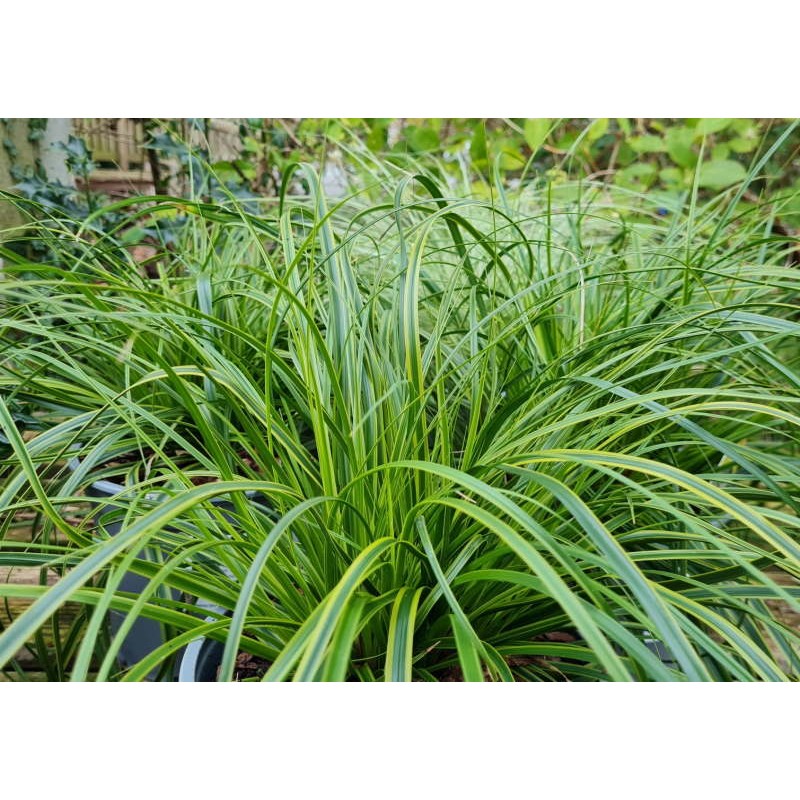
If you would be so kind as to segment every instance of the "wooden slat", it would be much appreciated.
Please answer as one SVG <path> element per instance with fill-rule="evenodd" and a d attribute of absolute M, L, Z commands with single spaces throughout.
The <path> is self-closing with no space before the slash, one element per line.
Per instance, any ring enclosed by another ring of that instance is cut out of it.
<path fill-rule="evenodd" d="M 14 673 L 4 674 L 0 671 L 0 682 L 47 682 L 48 680 L 47 673 L 41 671 L 27 670 L 26 669 L 24 679 Z"/>
<path fill-rule="evenodd" d="M 21 585 L 40 585 L 40 569 L 36 567 L 0 567 L 0 582 Z M 6 536 L 9 541 L 30 541 L 33 531 L 31 526 L 35 515 L 25 512 L 18 512 Z M 21 598 L 11 598 L 0 604 L 0 622 L 5 627 L 18 617 L 30 606 L 32 601 Z M 65 632 L 78 614 L 80 605 L 67 603 L 59 611 L 59 632 Z M 41 665 L 37 663 L 36 656 L 26 648 L 22 648 L 16 655 L 17 660 L 24 669 L 40 669 Z M 49 648 L 55 643 L 51 625 L 45 625 L 42 629 L 42 638 L 45 646 Z M 46 576 L 47 585 L 54 585 L 59 577 L 51 569 Z M 78 511 L 78 506 L 69 508 Z M 59 541 L 65 541 L 62 536 Z"/>

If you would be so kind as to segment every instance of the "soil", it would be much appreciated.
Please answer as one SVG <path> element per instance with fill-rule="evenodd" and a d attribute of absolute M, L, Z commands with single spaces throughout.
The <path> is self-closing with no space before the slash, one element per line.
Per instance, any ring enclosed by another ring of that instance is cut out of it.
<path fill-rule="evenodd" d="M 508 656 L 504 659 L 510 668 L 527 666 L 552 667 L 562 660 L 551 656 L 521 656 Z M 534 637 L 534 641 L 570 643 L 576 641 L 576 636 L 573 632 L 561 631 L 553 631 Z M 447 668 L 437 675 L 439 682 L 463 682 L 464 678 L 461 666 L 455 665 Z M 486 680 L 490 678 L 488 670 L 484 667 L 484 676 Z"/>
<path fill-rule="evenodd" d="M 234 681 L 241 681 L 249 679 L 261 679 L 272 664 L 263 658 L 246 653 L 240 652 L 237 656 L 235 663 L 234 674 Z"/>
<path fill-rule="evenodd" d="M 234 681 L 260 680 L 271 666 L 272 662 L 245 652 L 240 651 L 236 658 L 233 676 Z M 534 665 L 545 666 L 550 662 L 555 662 L 559 660 L 548 656 L 509 656 L 506 660 L 510 667 L 518 667 Z M 464 682 L 464 677 L 460 666 L 454 665 L 443 669 L 437 676 L 439 682 Z M 553 631 L 535 637 L 535 641 L 572 642 L 576 640 L 574 633 L 563 631 Z M 348 681 L 357 681 L 357 678 L 350 677 Z M 484 677 L 489 678 L 488 670 Z"/>

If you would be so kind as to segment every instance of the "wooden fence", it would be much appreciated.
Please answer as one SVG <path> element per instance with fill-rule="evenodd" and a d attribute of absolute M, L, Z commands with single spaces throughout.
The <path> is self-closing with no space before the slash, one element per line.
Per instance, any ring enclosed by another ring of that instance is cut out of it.
<path fill-rule="evenodd" d="M 89 176 L 90 182 L 94 188 L 109 194 L 121 194 L 152 191 L 152 175 L 145 143 L 146 138 L 144 120 L 133 118 L 105 118 L 97 119 L 77 118 L 72 120 L 75 134 L 83 138 L 91 152 L 96 168 Z M 240 145 L 238 120 L 222 119 L 210 119 L 207 128 L 207 141 L 202 133 L 187 124 L 182 125 L 181 136 L 193 145 L 201 145 L 208 148 L 211 160 L 229 160 L 238 157 Z"/>

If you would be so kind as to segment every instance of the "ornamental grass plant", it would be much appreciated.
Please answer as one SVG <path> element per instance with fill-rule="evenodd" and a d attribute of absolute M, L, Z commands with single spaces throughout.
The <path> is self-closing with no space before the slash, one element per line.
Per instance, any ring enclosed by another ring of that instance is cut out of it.
<path fill-rule="evenodd" d="M 94 216 L 70 226 L 46 220 L 32 231 L 50 247 L 51 263 L 33 264 L 7 253 L 0 293 L 0 512 L 6 534 L 19 512 L 35 517 L 33 542 L 0 541 L 0 565 L 41 567 L 42 585 L 0 584 L 0 597 L 33 601 L 0 635 L 0 664 L 10 671 L 25 643 L 50 659 L 53 679 L 141 681 L 158 669 L 167 678 L 182 648 L 201 635 L 224 643 L 218 680 L 232 680 L 240 651 L 264 659 L 266 681 L 786 681 L 800 676 L 799 635 L 777 610 L 800 612 L 800 515 L 800 275 L 786 257 L 793 243 L 772 228 L 777 204 L 742 201 L 771 155 L 766 151 L 739 186 L 705 199 L 695 189 L 670 201 L 600 184 L 533 182 L 512 190 L 497 183 L 480 196 L 456 193 L 430 171 L 412 173 L 392 168 L 345 199 L 328 203 L 312 170 L 303 166 L 283 179 L 300 189 L 259 205 L 159 197 L 134 197 L 113 207 L 128 222 L 181 218 L 178 235 L 156 247 L 145 265 L 132 259 L 114 230 L 96 233 Z M 164 644 L 138 663 L 120 667 L 116 654 L 137 617 L 163 624 Z M 92 498 L 85 490 L 100 477 L 125 486 L 114 497 Z M 147 577 L 147 590 L 135 596 L 118 589 L 128 571 Z M 67 635 L 56 624 L 66 603 L 81 609 Z M 121 631 L 107 630 L 109 610 L 128 614 Z"/>

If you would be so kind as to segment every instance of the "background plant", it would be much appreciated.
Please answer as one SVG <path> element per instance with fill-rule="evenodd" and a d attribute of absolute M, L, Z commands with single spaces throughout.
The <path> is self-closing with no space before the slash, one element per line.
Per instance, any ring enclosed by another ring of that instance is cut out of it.
<path fill-rule="evenodd" d="M 259 197 L 277 196 L 282 189 L 281 175 L 298 163 L 311 163 L 324 174 L 329 167 L 338 192 L 364 188 L 365 167 L 381 172 L 388 164 L 412 171 L 423 164 L 452 190 L 485 195 L 491 183 L 512 187 L 546 179 L 553 182 L 587 178 L 662 197 L 665 209 L 695 188 L 705 197 L 741 182 L 766 149 L 781 140 L 776 154 L 748 184 L 748 192 L 739 200 L 746 203 L 769 197 L 777 202 L 774 224 L 789 236 L 797 234 L 800 135 L 791 126 L 791 119 L 376 119 L 240 119 L 238 152 L 234 157 L 216 158 L 209 148 L 209 119 L 144 119 L 144 147 L 156 195 L 170 194 L 222 202 L 232 195 L 246 203 Z M 39 160 L 33 165 L 14 164 L 11 169 L 16 192 L 33 202 L 25 208 L 34 218 L 58 217 L 64 225 L 112 202 L 91 188 L 92 156 L 84 140 L 72 135 L 61 146 L 76 185 L 64 185 L 47 177 Z M 125 231 L 124 245 L 152 244 L 154 231 L 133 225 Z M 101 230 L 116 228 L 121 220 L 109 211 L 94 217 L 94 225 Z M 30 140 L 40 140 L 46 120 L 27 120 Z M 27 246 L 44 255 L 41 244 L 34 236 Z M 2 144 L 13 156 L 14 144 L 7 134 Z M 27 121 L 3 120 L 6 129 Z M 173 235 L 163 224 L 158 238 Z M 172 228 L 185 220 L 176 214 Z M 20 241 L 6 245 L 20 249 Z"/>

